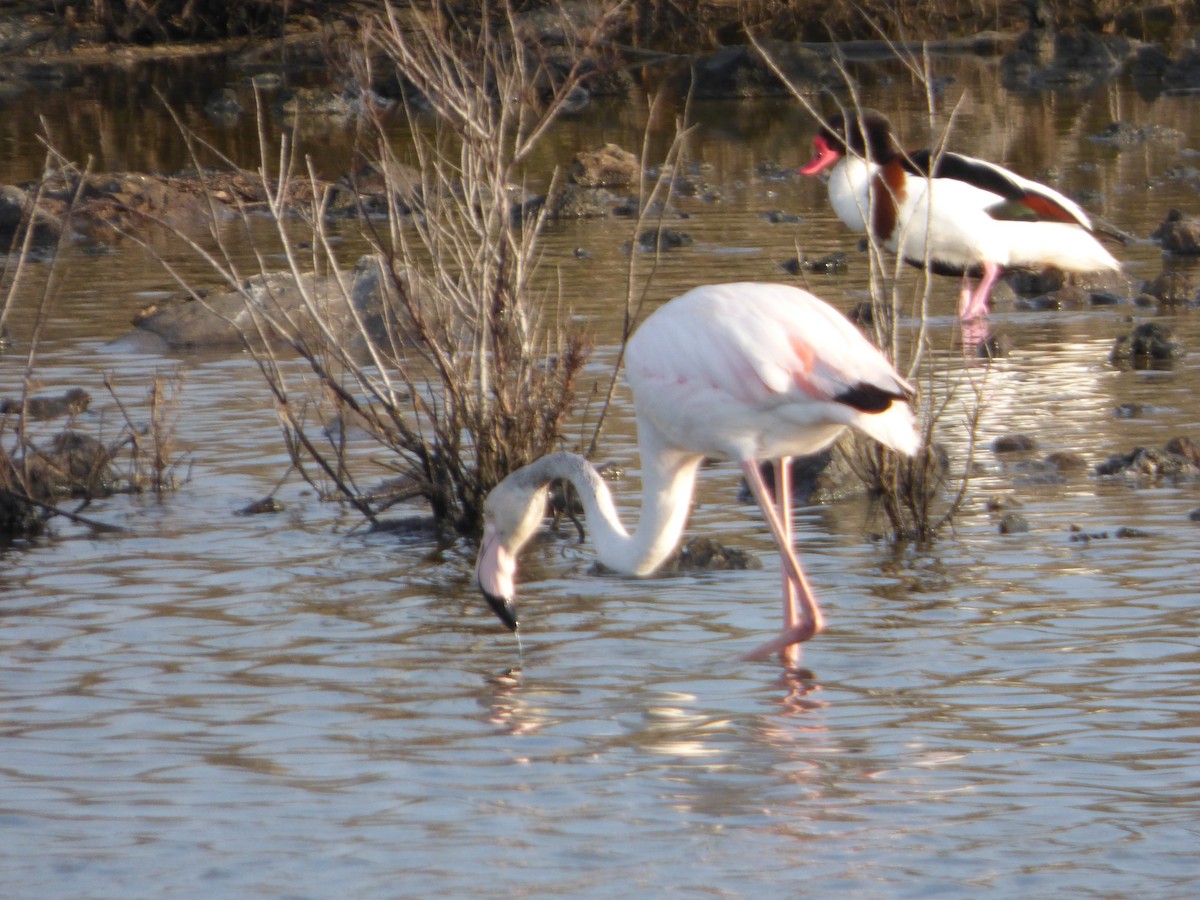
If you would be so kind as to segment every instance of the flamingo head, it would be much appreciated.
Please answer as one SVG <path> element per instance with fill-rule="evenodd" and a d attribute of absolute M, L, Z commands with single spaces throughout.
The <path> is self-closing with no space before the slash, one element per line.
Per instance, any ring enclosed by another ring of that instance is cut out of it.
<path fill-rule="evenodd" d="M 545 514 L 547 485 L 529 485 L 519 469 L 497 485 L 485 500 L 484 517 L 484 530 L 476 566 L 477 581 L 485 600 L 503 623 L 511 630 L 517 630 L 519 624 L 515 604 L 515 579 L 519 550 L 533 535 Z"/>

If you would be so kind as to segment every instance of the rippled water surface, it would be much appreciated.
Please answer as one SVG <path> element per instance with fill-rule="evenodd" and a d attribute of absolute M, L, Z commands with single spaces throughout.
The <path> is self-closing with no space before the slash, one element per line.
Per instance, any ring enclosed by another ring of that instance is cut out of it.
<path fill-rule="evenodd" d="M 36 376 L 42 393 L 83 385 L 95 399 L 82 424 L 115 432 L 120 418 L 103 377 L 136 407 L 155 372 L 183 374 L 177 440 L 189 479 L 175 495 L 104 500 L 84 512 L 128 530 L 98 535 L 77 524 L 0 557 L 0 815 L 5 895 L 26 897 L 641 896 L 1195 896 L 1200 887 L 1200 684 L 1197 484 L 1101 480 L 1084 470 L 1050 478 L 1035 463 L 1051 450 L 1074 450 L 1089 462 L 1197 432 L 1200 378 L 1195 351 L 1168 372 L 1119 371 L 1105 360 L 1113 339 L 1150 314 L 1130 307 L 1027 313 L 1000 302 L 991 324 L 1014 348 L 987 372 L 953 341 L 954 282 L 936 286 L 931 361 L 937 371 L 972 372 L 984 409 L 967 503 L 953 530 L 929 547 L 889 547 L 865 538 L 879 522 L 855 501 L 798 511 L 798 543 L 832 627 L 806 648 L 802 673 L 737 660 L 778 628 L 778 570 L 770 539 L 753 508 L 740 505 L 732 466 L 706 468 L 689 533 L 716 537 L 762 557 L 763 570 L 631 580 L 589 574 L 590 554 L 564 534 L 529 549 L 522 568 L 523 648 L 502 630 L 471 588 L 472 549 L 362 531 L 359 520 L 291 478 L 279 491 L 283 513 L 245 517 L 234 512 L 273 490 L 289 466 L 268 395 L 254 362 L 241 356 L 142 353 L 118 343 L 133 312 L 173 284 L 137 247 L 103 256 L 69 252 Z M 1144 239 L 1170 207 L 1197 211 L 1196 190 L 1165 174 L 1200 146 L 1194 98 L 1145 99 L 1118 87 L 1078 96 L 1014 97 L 1000 90 L 990 65 L 954 65 L 945 103 L 965 94 L 955 145 L 1088 193 L 1088 207 Z M 814 182 L 763 176 L 764 161 L 792 167 L 807 158 L 810 127 L 793 104 L 699 104 L 694 155 L 721 199 L 686 202 L 694 245 L 666 256 L 653 295 L 661 300 L 694 283 L 747 278 L 785 280 L 776 264 L 796 252 L 849 251 L 851 270 L 811 286 L 843 309 L 862 296 L 865 266 Z M 566 299 L 600 336 L 596 367 L 611 359 L 629 225 L 615 220 L 564 226 L 547 237 L 547 266 L 558 269 Z M 618 107 L 560 130 L 559 156 L 609 140 L 638 147 L 639 113 Z M 1086 139 L 1114 118 L 1183 128 L 1181 141 L 1116 152 Z M 600 455 L 624 463 L 632 476 L 617 487 L 623 508 L 636 504 L 636 456 L 624 399 Z M 910 84 L 866 84 L 866 101 L 917 121 Z M 1137 279 L 1161 272 L 1159 248 L 1143 241 L 1117 251 Z M 1001 536 L 992 500 L 1018 503 L 1032 530 Z M 988 444 L 1013 431 L 1035 436 L 1039 451 L 1001 457 Z M 958 471 L 966 464 L 966 433 L 953 416 L 940 427 Z M 1187 347 L 1200 348 L 1200 319 L 1193 309 L 1168 318 Z M 0 389 L 20 389 L 21 354 L 0 358 Z M 18 111 L 42 104 L 51 118 L 70 93 L 7 100 Z M 769 224 L 760 214 L 774 208 L 801 215 L 800 224 Z M 141 164 L 133 148 L 105 147 L 125 167 Z M 1117 417 L 1120 404 L 1144 404 L 1140 418 Z M 30 157 L 18 158 L 8 178 L 27 177 Z M 31 317 L 16 315 L 18 340 Z"/>

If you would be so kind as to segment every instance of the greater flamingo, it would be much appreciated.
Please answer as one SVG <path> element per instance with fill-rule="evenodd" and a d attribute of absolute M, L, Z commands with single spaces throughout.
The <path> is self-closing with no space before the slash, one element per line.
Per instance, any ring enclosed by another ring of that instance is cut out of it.
<path fill-rule="evenodd" d="M 633 392 L 642 470 L 642 502 L 637 528 L 631 536 L 622 525 L 607 486 L 585 458 L 566 452 L 552 453 L 510 474 L 488 495 L 476 578 L 489 605 L 511 630 L 519 627 L 514 602 L 517 555 L 545 516 L 547 485 L 554 479 L 567 478 L 579 492 L 600 562 L 615 571 L 634 576 L 650 575 L 676 547 L 687 518 L 698 468 L 706 456 L 736 460 L 779 546 L 784 584 L 784 629 L 780 636 L 746 655 L 760 659 L 777 652 L 794 662 L 797 644 L 822 630 L 824 619 L 792 546 L 786 473 L 788 457 L 819 452 L 849 425 L 902 453 L 911 454 L 920 446 L 909 403 L 914 391 L 867 339 L 837 311 L 805 290 L 778 284 L 739 283 L 699 287 L 665 304 L 648 317 L 629 341 L 626 353 L 626 378 Z M 776 508 L 758 468 L 763 460 L 776 460 L 781 510 Z"/>
<path fill-rule="evenodd" d="M 866 109 L 859 115 L 834 115 L 814 138 L 815 156 L 799 173 L 813 175 L 833 166 L 827 186 L 831 205 L 842 222 L 855 231 L 866 232 L 869 217 L 872 235 L 911 264 L 922 267 L 927 257 L 935 273 L 963 275 L 959 314 L 964 322 L 987 315 L 990 292 L 1004 270 L 1053 267 L 1072 273 L 1119 270 L 1121 264 L 1095 239 L 1090 219 L 1080 206 L 1059 192 L 984 160 L 949 152 L 935 154 L 929 149 L 904 153 L 885 115 Z M 972 292 L 967 275 L 982 276 Z"/>

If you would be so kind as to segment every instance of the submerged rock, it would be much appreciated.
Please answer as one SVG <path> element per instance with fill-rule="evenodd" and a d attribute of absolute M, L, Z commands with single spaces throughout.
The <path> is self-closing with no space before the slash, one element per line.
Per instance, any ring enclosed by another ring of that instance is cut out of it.
<path fill-rule="evenodd" d="M 395 307 L 390 288 L 377 257 L 363 257 L 354 271 L 337 276 L 308 273 L 298 279 L 289 272 L 264 273 L 247 279 L 242 289 L 179 297 L 143 308 L 134 318 L 135 328 L 155 334 L 173 348 L 241 348 L 302 341 L 315 328 L 314 309 L 339 342 L 352 345 L 363 337 L 357 324 L 360 320 L 373 340 L 389 339 L 389 323 L 395 324 L 384 308 Z"/>
<path fill-rule="evenodd" d="M 1164 323 L 1148 322 L 1136 326 L 1131 333 L 1117 338 L 1110 352 L 1109 359 L 1113 364 L 1127 363 L 1136 368 L 1147 368 L 1170 365 L 1176 359 L 1184 355 L 1183 345 L 1176 339 L 1172 328 Z"/>
<path fill-rule="evenodd" d="M 29 236 L 30 247 L 41 250 L 52 247 L 63 237 L 63 219 L 46 208 L 44 202 L 36 206 L 27 189 L 14 185 L 2 185 L 0 189 L 0 242 L 5 246 L 18 246 L 25 240 L 26 230 L 32 226 L 33 231 Z"/>
<path fill-rule="evenodd" d="M 1018 37 L 1015 48 L 1001 58 L 1000 67 L 1002 82 L 1008 90 L 1027 93 L 1064 88 L 1077 88 L 1102 82 L 1116 75 L 1133 50 L 1132 42 L 1119 36 L 1099 34 L 1077 26 L 1055 32 L 1051 22 L 1040 19 L 1035 15 L 1030 28 Z"/>
<path fill-rule="evenodd" d="M 1159 241 L 1164 252 L 1179 255 L 1200 255 L 1200 216 L 1192 215 L 1185 215 L 1177 209 L 1171 209 L 1164 220 L 1151 235 L 1151 239 Z"/>
<path fill-rule="evenodd" d="M 1083 472 L 1089 467 L 1087 461 L 1080 453 L 1073 451 L 1055 451 L 1048 454 L 1044 459 L 1044 463 L 1060 473 L 1065 474 L 1072 472 Z"/>
<path fill-rule="evenodd" d="M 675 229 L 663 227 L 648 229 L 639 234 L 635 245 L 637 250 L 644 252 L 651 252 L 679 248 L 691 245 L 694 241 L 690 234 Z"/>
<path fill-rule="evenodd" d="M 283 504 L 273 497 L 269 496 L 254 501 L 239 509 L 235 513 L 235 515 L 244 516 L 248 516 L 277 513 L 283 511 Z"/>
<path fill-rule="evenodd" d="M 1037 449 L 1037 442 L 1034 437 L 1024 434 L 1012 434 L 998 437 L 992 441 L 991 447 L 993 452 L 1000 453 L 1031 451 Z"/>
<path fill-rule="evenodd" d="M 636 184 L 640 181 L 641 169 L 640 161 L 636 155 L 613 143 L 608 143 L 602 147 L 577 153 L 571 165 L 568 175 L 570 183 L 586 188 L 609 187 L 628 187 Z"/>
<path fill-rule="evenodd" d="M 1004 534 L 1016 534 L 1029 532 L 1031 528 L 1030 524 L 1026 517 L 1019 513 L 1013 512 L 1006 512 L 1000 518 L 998 526 L 999 533 Z"/>
<path fill-rule="evenodd" d="M 1193 48 L 1185 49 L 1178 59 L 1173 59 L 1157 44 L 1148 44 L 1138 48 L 1129 68 L 1131 79 L 1139 92 L 1148 97 L 1154 98 L 1163 93 L 1190 93 L 1200 87 L 1200 52 Z M 1144 8 L 1138 7 L 1137 12 L 1145 12 Z"/>
<path fill-rule="evenodd" d="M 1177 306 L 1187 305 L 1193 301 L 1195 294 L 1192 279 L 1189 273 L 1183 271 L 1164 270 L 1156 278 L 1144 285 L 1143 292 L 1159 301 L 1160 307 L 1173 308 Z"/>
<path fill-rule="evenodd" d="M 685 541 L 678 551 L 669 558 L 659 570 L 660 575 L 686 571 L 758 570 L 762 568 L 761 560 L 757 556 L 744 551 L 728 547 L 712 539 L 703 537 L 694 537 Z"/>
<path fill-rule="evenodd" d="M 1100 476 L 1120 476 L 1139 479 L 1147 478 L 1190 479 L 1200 477 L 1200 451 L 1188 437 L 1174 438 L 1161 449 L 1138 447 L 1125 454 L 1114 455 L 1096 466 L 1096 474 Z"/>
<path fill-rule="evenodd" d="M 803 272 L 818 274 L 842 274 L 848 271 L 849 267 L 847 253 L 837 251 L 816 258 L 804 257 L 795 257 L 780 264 L 781 268 L 790 274 L 797 275 Z"/>
<path fill-rule="evenodd" d="M 9 415 L 26 415 L 34 419 L 45 420 L 67 415 L 79 415 L 87 410 L 91 400 L 90 394 L 80 388 L 73 388 L 58 396 L 38 396 L 19 399 L 0 399 L 0 414 Z"/>
<path fill-rule="evenodd" d="M 832 446 L 813 455 L 791 458 L 792 502 L 796 505 L 816 504 L 830 502 L 863 493 L 865 489 L 860 479 L 855 476 L 846 459 L 846 452 L 850 446 L 851 438 L 844 436 Z M 775 494 L 775 467 L 773 463 L 760 463 L 760 471 L 769 490 Z M 754 499 L 747 485 L 743 482 L 738 495 L 739 502 L 752 503 Z"/>
<path fill-rule="evenodd" d="M 1183 138 L 1183 133 L 1177 129 L 1160 125 L 1150 125 L 1140 126 L 1124 121 L 1114 121 L 1100 131 L 1090 136 L 1091 140 L 1122 150 L 1152 142 L 1176 141 Z"/>

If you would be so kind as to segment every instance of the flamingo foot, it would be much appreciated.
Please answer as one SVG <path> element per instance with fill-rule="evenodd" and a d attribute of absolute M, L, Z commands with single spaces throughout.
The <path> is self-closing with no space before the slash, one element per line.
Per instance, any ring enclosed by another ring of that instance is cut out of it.
<path fill-rule="evenodd" d="M 787 665 L 794 666 L 798 664 L 800 648 L 799 644 L 813 637 L 824 629 L 823 617 L 818 616 L 816 621 L 805 621 L 791 628 L 785 630 L 781 634 L 739 657 L 743 661 L 761 661 L 777 654 L 781 655 Z"/>

